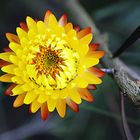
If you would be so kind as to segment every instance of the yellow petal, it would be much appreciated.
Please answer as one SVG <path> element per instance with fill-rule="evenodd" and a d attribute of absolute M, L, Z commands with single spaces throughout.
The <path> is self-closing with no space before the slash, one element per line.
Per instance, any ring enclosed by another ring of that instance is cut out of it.
<path fill-rule="evenodd" d="M 60 89 L 59 98 L 61 99 L 65 99 L 68 95 L 68 90 L 70 89 L 65 88 L 61 90 Z"/>
<path fill-rule="evenodd" d="M 22 94 L 16 97 L 15 102 L 14 100 L 13 107 L 17 108 L 15 107 L 21 107 L 19 106 L 23 105 L 23 101 L 25 97 L 26 94 L 24 94 L 26 93 Z"/>
<path fill-rule="evenodd" d="M 37 74 L 33 65 L 27 65 L 26 67 L 27 73 L 29 76 L 30 77 L 35 77 L 36 75 Z"/>
<path fill-rule="evenodd" d="M 24 83 L 23 79 L 21 78 L 23 77 L 17 76 L 13 76 L 11 79 L 13 83 L 22 84 Z"/>
<path fill-rule="evenodd" d="M 59 97 L 60 91 L 59 90 L 55 90 L 50 93 L 52 93 L 51 96 L 52 99 L 58 99 Z"/>
<path fill-rule="evenodd" d="M 68 23 L 67 25 L 66 23 L 65 30 L 67 34 L 71 29 L 72 31 L 73 27 L 72 23 Z"/>
<path fill-rule="evenodd" d="M 80 56 L 82 56 L 82 57 L 86 55 L 89 49 L 89 46 L 85 44 L 81 44 L 80 42 L 79 46 L 78 50 L 77 50 Z"/>
<path fill-rule="evenodd" d="M 45 31 L 46 27 L 46 26 L 44 22 L 40 21 L 38 21 L 37 24 L 37 28 L 39 33 L 44 34 L 46 30 Z"/>
<path fill-rule="evenodd" d="M 30 81 L 29 83 L 27 80 L 27 82 L 23 84 L 22 89 L 25 91 L 31 91 L 33 87 L 32 86 L 32 82 Z"/>
<path fill-rule="evenodd" d="M 48 106 L 48 110 L 51 112 L 54 111 L 54 110 L 56 106 L 56 100 L 54 99 L 49 98 L 47 102 Z"/>
<path fill-rule="evenodd" d="M 21 40 L 20 38 L 20 43 L 22 48 L 27 48 L 28 44 L 28 39 L 24 38 L 22 38 Z M 30 31 L 29 29 L 28 33 L 28 35 Z M 29 37 L 29 35 L 27 36 Z M 31 31 L 32 31 L 32 30 L 31 29 Z M 31 38 L 29 38 L 29 39 L 30 39 Z"/>
<path fill-rule="evenodd" d="M 57 36 L 58 37 L 59 37 L 63 36 L 65 32 L 64 27 L 59 26 L 58 25 L 56 29 L 55 27 L 55 32 Z"/>
<path fill-rule="evenodd" d="M 12 64 L 5 66 L 1 68 L 2 71 L 10 74 L 15 74 L 14 70 L 16 67 L 16 65 Z"/>
<path fill-rule="evenodd" d="M 40 107 L 41 107 L 41 103 L 39 103 L 39 102 L 35 100 L 31 105 L 31 112 L 33 113 L 37 112 Z"/>
<path fill-rule="evenodd" d="M 23 85 L 18 85 L 12 89 L 13 95 L 12 93 L 13 96 L 23 94 L 21 93 L 25 93 L 24 92 L 21 87 Z"/>
<path fill-rule="evenodd" d="M 9 55 L 14 55 L 14 52 L 3 52 L 5 53 L 0 53 L 0 59 L 4 60 L 8 62 L 11 62 L 9 58 L 11 56 Z"/>
<path fill-rule="evenodd" d="M 61 118 L 62 116 L 62 119 L 65 115 L 66 111 L 66 104 L 65 100 L 62 100 L 58 99 L 57 102 L 56 107 L 57 111 Z"/>
<path fill-rule="evenodd" d="M 99 63 L 99 59 L 95 58 L 89 58 L 85 57 L 85 58 L 80 59 L 80 66 L 78 67 L 83 67 L 88 68 L 93 66 Z"/>
<path fill-rule="evenodd" d="M 9 48 L 15 52 L 16 54 L 18 50 L 22 48 L 21 47 L 20 44 L 14 43 L 16 42 L 12 42 L 9 44 Z"/>
<path fill-rule="evenodd" d="M 75 103 L 80 104 L 82 101 L 80 96 L 78 92 L 74 87 L 73 89 L 69 91 L 69 98 L 71 98 Z"/>
<path fill-rule="evenodd" d="M 102 80 L 99 78 L 88 72 L 83 72 L 85 73 L 81 74 L 81 77 L 85 80 L 90 84 L 98 84 L 102 83 Z"/>
<path fill-rule="evenodd" d="M 1 76 L 0 77 L 0 81 L 5 82 L 12 82 L 11 78 L 14 76 L 11 74 L 6 74 Z"/>
<path fill-rule="evenodd" d="M 91 42 L 92 38 L 92 34 L 91 33 L 87 35 L 80 39 L 80 44 L 89 44 Z"/>
<path fill-rule="evenodd" d="M 73 29 L 71 30 L 67 33 L 68 37 L 69 38 L 71 38 L 76 37 L 77 39 L 77 35 L 75 30 Z"/>
<path fill-rule="evenodd" d="M 9 60 L 10 58 L 10 60 L 13 64 L 18 65 L 18 64 L 20 60 L 17 56 L 13 55 L 10 55 Z"/>
<path fill-rule="evenodd" d="M 22 29 L 18 27 L 17 28 L 16 30 L 19 38 L 19 39 L 26 38 L 28 38 L 27 33 Z"/>
<path fill-rule="evenodd" d="M 36 25 L 36 23 L 31 17 L 27 16 L 26 21 L 27 25 L 30 31 L 30 29 L 33 29 L 35 32 L 37 30 Z"/>
<path fill-rule="evenodd" d="M 74 38 L 67 38 L 67 41 L 70 47 L 79 52 L 80 50 L 79 44 L 79 40 Z"/>
<path fill-rule="evenodd" d="M 48 99 L 48 95 L 44 94 L 46 93 L 41 93 L 38 98 L 37 100 L 39 103 L 43 103 L 47 101 Z"/>
<path fill-rule="evenodd" d="M 34 101 L 37 96 L 37 95 L 34 91 L 31 91 L 27 92 L 27 93 L 25 97 L 24 102 L 25 104 L 29 104 Z"/>
<path fill-rule="evenodd" d="M 48 27 L 54 29 L 58 24 L 57 20 L 53 14 L 50 14 L 48 22 Z"/>
<path fill-rule="evenodd" d="M 31 40 L 35 38 L 36 36 L 36 32 L 32 29 L 31 28 L 28 32 L 28 38 Z"/>
<path fill-rule="evenodd" d="M 71 82 L 74 83 L 77 87 L 82 88 L 86 88 L 88 86 L 88 82 L 86 81 L 82 78 L 78 76 Z"/>

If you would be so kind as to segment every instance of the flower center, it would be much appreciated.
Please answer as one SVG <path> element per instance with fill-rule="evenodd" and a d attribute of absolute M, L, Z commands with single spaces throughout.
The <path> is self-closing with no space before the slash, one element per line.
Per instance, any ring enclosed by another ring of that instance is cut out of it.
<path fill-rule="evenodd" d="M 62 65 L 64 63 L 64 59 L 63 58 L 59 56 L 61 51 L 59 50 L 52 50 L 51 47 L 45 47 L 41 46 L 39 47 L 40 51 L 41 52 L 37 52 L 35 57 L 33 59 L 33 63 L 31 64 L 34 64 L 37 71 L 37 76 L 44 74 L 47 78 L 50 74 L 54 79 L 56 78 L 56 74 L 59 74 L 59 71 L 63 69 L 59 66 Z"/>
<path fill-rule="evenodd" d="M 42 42 L 41 43 L 39 39 L 38 45 L 39 44 L 36 50 L 32 52 L 33 58 L 28 62 L 32 62 L 28 64 L 32 66 L 33 66 L 33 70 L 35 74 L 31 77 L 32 76 L 29 76 L 37 85 L 47 87 L 45 88 L 54 89 L 62 89 L 66 87 L 77 75 L 77 68 L 78 62 L 77 64 L 78 57 L 78 53 L 72 49 L 68 47 L 67 43 L 64 43 L 64 41 L 57 38 L 53 38 L 51 41 L 48 39 L 47 41 Z M 51 42 L 48 43 L 48 40 Z"/>

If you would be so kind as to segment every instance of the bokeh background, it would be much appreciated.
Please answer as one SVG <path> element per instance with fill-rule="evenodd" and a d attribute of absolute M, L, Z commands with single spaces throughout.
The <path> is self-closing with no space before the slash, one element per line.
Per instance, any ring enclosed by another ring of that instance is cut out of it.
<path fill-rule="evenodd" d="M 55 113 L 52 114 L 47 121 L 43 122 L 40 117 L 40 113 L 37 113 L 34 115 L 29 114 L 27 106 L 23 106 L 15 110 L 12 106 L 13 100 L 14 102 L 14 97 L 8 97 L 3 94 L 4 90 L 8 87 L 8 84 L 0 83 L 0 140 L 125 140 L 126 138 L 124 134 L 121 118 L 120 107 L 120 96 L 118 87 L 114 80 L 107 74 L 103 79 L 103 84 L 99 86 L 96 91 L 91 91 L 94 95 L 95 99 L 94 103 L 89 103 L 83 102 L 80 106 L 80 113 L 75 113 L 68 108 L 66 118 L 62 119 Z M 85 8 L 102 33 L 107 33 L 109 38 L 109 46 L 112 52 L 113 52 L 121 45 L 140 23 L 140 0 L 79 0 L 80 4 Z M 26 16 L 28 15 L 34 18 L 43 19 L 46 10 L 49 9 L 59 18 L 61 14 L 65 13 L 69 14 L 64 4 L 66 0 L 0 0 L 0 49 L 2 52 L 2 48 L 8 45 L 8 42 L 5 37 L 5 33 L 10 32 L 15 33 L 16 28 L 19 24 L 20 21 L 25 21 Z M 135 106 L 126 96 L 125 100 L 126 116 L 127 114 L 128 123 L 133 134 L 135 139 L 138 140 L 140 136 L 140 111 L 139 106 Z M 121 59 L 128 65 L 140 74 L 140 41 L 138 41 L 122 55 L 121 54 Z M 70 16 L 68 20 L 74 22 L 74 18 L 73 20 Z"/>

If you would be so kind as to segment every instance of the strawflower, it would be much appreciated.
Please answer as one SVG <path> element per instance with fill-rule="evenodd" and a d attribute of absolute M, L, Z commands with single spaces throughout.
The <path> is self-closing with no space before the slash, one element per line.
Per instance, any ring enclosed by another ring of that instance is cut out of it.
<path fill-rule="evenodd" d="M 7 33 L 6 36 L 9 41 L 9 47 L 4 49 L 6 51 L 0 54 L 0 62 L 1 70 L 6 73 L 0 77 L 0 81 L 5 82 L 11 83 L 10 87 L 5 91 L 5 95 L 17 96 L 13 104 L 14 107 L 18 107 L 24 104 L 29 105 L 29 110 L 33 113 L 37 112 L 40 108 L 41 112 L 41 115 L 44 120 L 48 117 L 49 113 L 54 111 L 56 109 L 58 113 L 61 117 L 65 116 L 66 109 L 66 105 L 76 112 L 79 111 L 78 104 L 81 104 L 82 100 L 83 99 L 89 102 L 93 102 L 93 97 L 91 93 L 90 95 L 89 89 L 94 89 L 96 88 L 95 84 L 99 84 L 103 81 L 98 77 L 103 77 L 104 72 L 94 66 L 99 63 L 99 59 L 104 55 L 104 51 L 96 51 L 99 46 L 98 44 L 91 43 L 92 37 L 91 28 L 86 28 L 82 30 L 78 27 L 73 27 L 72 23 L 67 22 L 67 15 L 62 15 L 58 22 L 56 18 L 50 11 L 47 11 L 45 15 L 44 21 L 37 21 L 28 16 L 26 19 L 26 23 L 22 22 L 20 23 L 20 27 L 16 28 L 17 36 L 11 33 Z"/>

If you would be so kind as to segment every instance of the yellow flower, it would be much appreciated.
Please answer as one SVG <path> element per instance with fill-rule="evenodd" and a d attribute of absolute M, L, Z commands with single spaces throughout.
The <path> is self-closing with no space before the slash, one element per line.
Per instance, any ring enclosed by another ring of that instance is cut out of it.
<path fill-rule="evenodd" d="M 43 119 L 46 119 L 49 113 L 54 111 L 56 109 L 58 113 L 61 117 L 65 117 L 66 108 L 66 104 L 72 109 L 76 112 L 78 111 L 78 104 L 81 104 L 82 99 L 86 100 L 90 102 L 93 101 L 93 96 L 89 93 L 88 89 L 95 89 L 95 84 L 99 84 L 103 81 L 98 77 L 102 77 L 105 74 L 99 68 L 92 67 L 99 63 L 99 59 L 104 55 L 104 51 L 96 51 L 99 45 L 95 44 L 91 44 L 92 37 L 91 28 L 86 28 L 80 31 L 79 27 L 73 27 L 72 23 L 66 21 L 68 16 L 64 15 L 57 21 L 54 15 L 48 10 L 45 15 L 44 21 L 36 21 L 29 17 L 26 18 L 26 23 L 20 23 L 20 27 L 16 27 L 17 35 L 9 33 L 6 34 L 7 39 L 10 41 L 9 46 L 6 50 L 6 52 L 0 53 L 0 62 L 1 70 L 6 73 L 0 77 L 0 81 L 4 82 L 8 82 L 12 83 L 10 87 L 6 90 L 5 94 L 12 96 L 17 96 L 13 104 L 14 107 L 18 107 L 24 104 L 30 104 L 30 110 L 33 114 L 41 108 L 41 115 Z"/>

